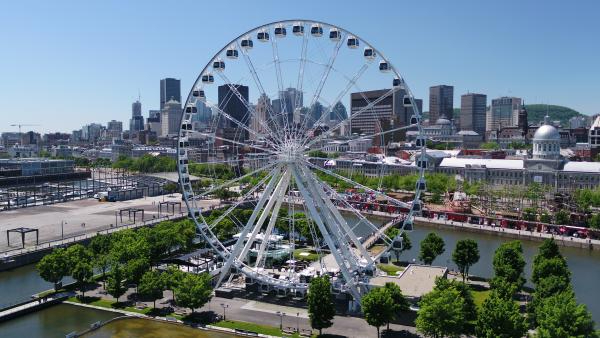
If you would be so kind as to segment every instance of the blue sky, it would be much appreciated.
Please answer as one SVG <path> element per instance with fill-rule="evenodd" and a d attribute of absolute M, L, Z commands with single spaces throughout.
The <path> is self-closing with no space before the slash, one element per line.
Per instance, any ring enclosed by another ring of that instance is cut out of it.
<path fill-rule="evenodd" d="M 427 99 L 429 85 L 447 84 L 455 86 L 455 106 L 460 107 L 460 95 L 469 91 L 488 94 L 488 99 L 504 95 L 522 96 L 529 103 L 547 103 L 564 105 L 589 114 L 600 113 L 600 21 L 596 18 L 600 12 L 600 1 L 291 1 L 20 1 L 2 1 L 0 8 L 0 131 L 10 131 L 12 123 L 36 123 L 42 125 L 31 129 L 42 131 L 70 131 L 90 122 L 105 123 L 112 119 L 128 121 L 132 103 L 140 92 L 145 116 L 148 109 L 157 109 L 159 104 L 159 78 L 174 77 L 182 79 L 182 92 L 187 94 L 198 73 L 215 52 L 237 35 L 255 26 L 282 19 L 303 18 L 319 20 L 338 25 L 358 34 L 382 51 L 401 72 L 417 97 Z"/>

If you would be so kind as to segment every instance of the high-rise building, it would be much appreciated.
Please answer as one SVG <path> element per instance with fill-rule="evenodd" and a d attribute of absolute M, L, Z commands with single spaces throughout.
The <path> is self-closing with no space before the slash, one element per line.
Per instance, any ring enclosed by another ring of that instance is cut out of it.
<path fill-rule="evenodd" d="M 271 103 L 271 101 L 267 95 L 262 94 L 259 98 L 255 107 L 255 115 L 252 116 L 250 125 L 250 129 L 254 131 L 256 134 L 261 135 L 267 136 L 267 130 L 266 126 L 267 122 L 267 118 Z M 256 139 L 258 135 L 250 134 L 250 139 Z"/>
<path fill-rule="evenodd" d="M 171 99 L 178 102 L 181 102 L 181 85 L 179 79 L 170 78 L 160 79 L 160 109 L 162 110 L 167 102 Z"/>
<path fill-rule="evenodd" d="M 136 102 L 132 103 L 132 117 L 130 121 L 130 126 L 129 130 L 132 132 L 136 132 L 140 131 L 144 129 L 144 120 L 142 116 L 142 106 L 141 102 L 138 99 Z"/>
<path fill-rule="evenodd" d="M 453 86 L 443 85 L 439 85 L 430 87 L 429 106 L 429 120 L 430 124 L 435 124 L 437 120 L 443 116 L 447 119 L 452 120 L 453 118 L 453 94 L 454 90 Z"/>
<path fill-rule="evenodd" d="M 518 125 L 518 117 L 522 104 L 522 99 L 515 97 L 500 97 L 491 101 L 491 106 L 487 118 L 486 131 L 495 131 L 505 127 L 513 127 Z"/>
<path fill-rule="evenodd" d="M 361 110 L 370 104 L 368 103 L 379 99 L 382 96 L 388 93 L 390 89 L 384 89 L 378 90 L 351 93 L 351 133 L 364 134 L 372 134 L 377 130 L 376 126 L 381 119 L 390 119 L 394 114 L 394 99 L 393 95 L 389 95 L 367 110 Z"/>
<path fill-rule="evenodd" d="M 467 131 L 473 131 L 481 136 L 485 136 L 486 125 L 487 96 L 483 94 L 469 93 L 461 96 L 460 125 L 460 130 Z"/>
<path fill-rule="evenodd" d="M 111 139 L 121 139 L 123 130 L 123 123 L 120 121 L 112 120 L 107 123 L 107 137 Z"/>
<path fill-rule="evenodd" d="M 172 99 L 167 101 L 161 111 L 161 136 L 165 137 L 177 135 L 179 131 L 179 126 L 181 122 L 183 110 L 182 112 L 181 102 Z"/>
<path fill-rule="evenodd" d="M 246 86 L 233 84 L 235 91 L 231 89 L 229 85 L 222 85 L 218 87 L 218 106 L 220 110 L 231 116 L 238 121 L 246 125 L 249 125 L 250 115 L 246 106 L 245 103 L 249 102 L 248 98 L 249 96 L 249 88 Z M 237 127 L 234 122 L 227 120 L 226 127 Z M 239 93 L 243 99 L 243 101 L 236 95 L 235 90 Z"/>

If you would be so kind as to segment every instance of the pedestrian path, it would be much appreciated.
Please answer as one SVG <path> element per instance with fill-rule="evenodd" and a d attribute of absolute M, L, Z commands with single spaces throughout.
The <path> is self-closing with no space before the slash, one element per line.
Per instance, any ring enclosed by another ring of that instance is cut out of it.
<path fill-rule="evenodd" d="M 36 308 L 48 306 L 55 303 L 59 302 L 69 297 L 72 294 L 67 292 L 62 292 L 46 297 L 34 299 L 17 305 L 10 306 L 7 308 L 0 310 L 0 321 L 6 320 L 14 317 L 19 315 L 23 313 L 34 311 Z"/>

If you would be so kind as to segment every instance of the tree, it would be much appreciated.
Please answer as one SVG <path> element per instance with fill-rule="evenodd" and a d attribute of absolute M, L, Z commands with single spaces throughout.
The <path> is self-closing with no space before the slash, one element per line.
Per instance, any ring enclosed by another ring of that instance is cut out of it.
<path fill-rule="evenodd" d="M 45 281 L 53 283 L 56 290 L 58 288 L 58 284 L 65 276 L 69 274 L 69 270 L 67 261 L 65 253 L 65 249 L 61 248 L 57 248 L 51 253 L 43 257 L 40 261 L 36 266 L 38 270 L 40 275 Z"/>
<path fill-rule="evenodd" d="M 211 275 L 207 273 L 203 273 L 199 274 L 185 274 L 185 275 L 175 290 L 177 297 L 177 303 L 181 306 L 189 308 L 194 312 L 194 309 L 201 307 L 208 302 L 209 302 L 212 297 Z"/>
<path fill-rule="evenodd" d="M 419 259 L 423 261 L 427 265 L 431 265 L 437 256 L 441 255 L 445 250 L 445 244 L 442 238 L 438 235 L 432 232 L 431 232 L 420 242 L 420 252 Z"/>
<path fill-rule="evenodd" d="M 142 277 L 139 284 L 138 288 L 138 292 L 144 297 L 153 301 L 153 307 L 156 308 L 156 300 L 163 297 L 163 285 L 160 272 L 154 271 L 147 271 Z"/>
<path fill-rule="evenodd" d="M 538 325 L 537 331 L 538 333 L 536 337 L 543 338 L 582 337 L 597 337 L 591 315 L 584 304 L 577 305 L 573 291 L 569 290 L 544 299 L 536 309 L 536 317 Z"/>
<path fill-rule="evenodd" d="M 389 293 L 392 300 L 394 306 L 393 313 L 393 318 L 399 318 L 401 312 L 409 310 L 409 303 L 405 296 L 403 295 L 401 290 L 399 286 L 395 283 L 387 282 L 384 287 Z M 387 324 L 389 329 L 389 320 Z"/>
<path fill-rule="evenodd" d="M 322 330 L 333 325 L 332 321 L 335 315 L 335 305 L 333 300 L 333 296 L 331 292 L 331 284 L 327 275 L 313 278 L 310 282 L 308 292 L 308 310 L 311 328 L 319 330 L 319 335 L 322 335 Z"/>
<path fill-rule="evenodd" d="M 525 319 L 520 313 L 518 304 L 513 301 L 505 299 L 493 291 L 488 298 L 485 299 L 478 314 L 476 326 L 476 331 L 477 337 L 488 338 L 519 338 L 524 336 L 527 330 Z"/>
<path fill-rule="evenodd" d="M 89 249 L 84 246 L 80 244 L 76 244 L 69 247 L 65 250 L 65 255 L 69 268 L 69 272 L 72 276 L 72 272 L 76 265 L 81 262 L 86 263 L 91 263 L 92 259 L 92 254 Z"/>
<path fill-rule="evenodd" d="M 531 279 L 533 283 L 537 284 L 543 279 L 551 276 L 555 276 L 564 277 L 565 280 L 570 281 L 570 276 L 571 274 L 568 268 L 565 260 L 561 257 L 556 257 L 549 259 L 544 259 L 539 261 L 533 265 L 532 274 Z"/>
<path fill-rule="evenodd" d="M 76 264 L 71 273 L 72 277 L 77 281 L 82 292 L 82 298 L 85 299 L 85 286 L 91 279 L 93 275 L 93 268 L 90 263 L 81 261 Z"/>
<path fill-rule="evenodd" d="M 185 273 L 176 267 L 171 265 L 172 266 L 168 266 L 167 270 L 161 274 L 162 284 L 165 290 L 171 290 L 173 297 L 173 301 L 175 301 L 175 290 L 180 284 L 185 275 Z"/>
<path fill-rule="evenodd" d="M 150 267 L 149 262 L 146 258 L 136 258 L 127 262 L 125 266 L 125 274 L 128 281 L 138 284 L 142 277 L 144 273 L 148 271 Z M 137 292 L 137 285 L 136 289 Z"/>
<path fill-rule="evenodd" d="M 600 214 L 596 213 L 589 218 L 588 222 L 588 226 L 593 229 L 600 229 Z"/>
<path fill-rule="evenodd" d="M 385 288 L 376 288 L 372 289 L 362 297 L 361 302 L 362 311 L 368 324 L 377 328 L 377 337 L 379 337 L 380 329 L 381 326 L 387 323 L 389 326 L 389 322 L 394 318 L 396 309 L 391 293 L 388 288 L 384 287 Z"/>
<path fill-rule="evenodd" d="M 435 289 L 423 297 L 419 304 L 420 308 L 415 322 L 417 330 L 427 336 L 438 338 L 449 336 L 453 337 L 458 336 L 463 332 L 466 320 L 464 310 L 464 301 L 459 292 L 454 287 L 440 290 Z"/>
<path fill-rule="evenodd" d="M 119 299 L 127 290 L 124 283 L 124 277 L 123 270 L 120 264 L 115 264 L 112 269 L 112 270 L 108 279 L 107 292 L 117 300 L 117 304 L 119 301 Z"/>
<path fill-rule="evenodd" d="M 534 265 L 538 263 L 541 260 L 545 259 L 549 259 L 558 257 L 562 257 L 558 246 L 554 239 L 545 239 L 542 243 L 538 249 L 538 252 L 534 258 Z"/>
<path fill-rule="evenodd" d="M 570 224 L 570 213 L 563 209 L 561 209 L 555 213 L 555 223 L 557 224 L 566 225 Z"/>
<path fill-rule="evenodd" d="M 480 257 L 477 242 L 471 239 L 466 239 L 464 240 L 459 240 L 456 244 L 455 250 L 452 255 L 452 258 L 456 265 L 457 265 L 463 276 L 463 283 L 465 280 L 465 276 L 468 280 L 469 267 L 473 265 L 479 261 Z"/>
<path fill-rule="evenodd" d="M 437 277 L 435 281 L 435 290 L 444 290 L 452 288 L 458 291 L 464 303 L 463 308 L 466 320 L 476 320 L 477 310 L 471 289 L 466 283 L 451 279 Z"/>
<path fill-rule="evenodd" d="M 520 290 L 525 282 L 523 275 L 524 271 L 525 261 L 523 257 L 523 249 L 520 241 L 510 241 L 502 244 L 495 252 L 493 260 L 493 265 L 495 276 L 494 278 L 500 278 L 516 286 L 517 291 Z"/>

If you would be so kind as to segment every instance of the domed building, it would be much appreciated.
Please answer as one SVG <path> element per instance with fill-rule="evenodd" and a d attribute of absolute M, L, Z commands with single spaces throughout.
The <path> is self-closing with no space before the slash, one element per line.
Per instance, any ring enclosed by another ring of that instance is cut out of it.
<path fill-rule="evenodd" d="M 539 127 L 535 133 L 532 142 L 533 146 L 532 153 L 534 159 L 543 159 L 554 160 L 560 158 L 560 135 L 557 129 L 553 126 L 548 124 L 545 118 L 545 124 Z"/>

